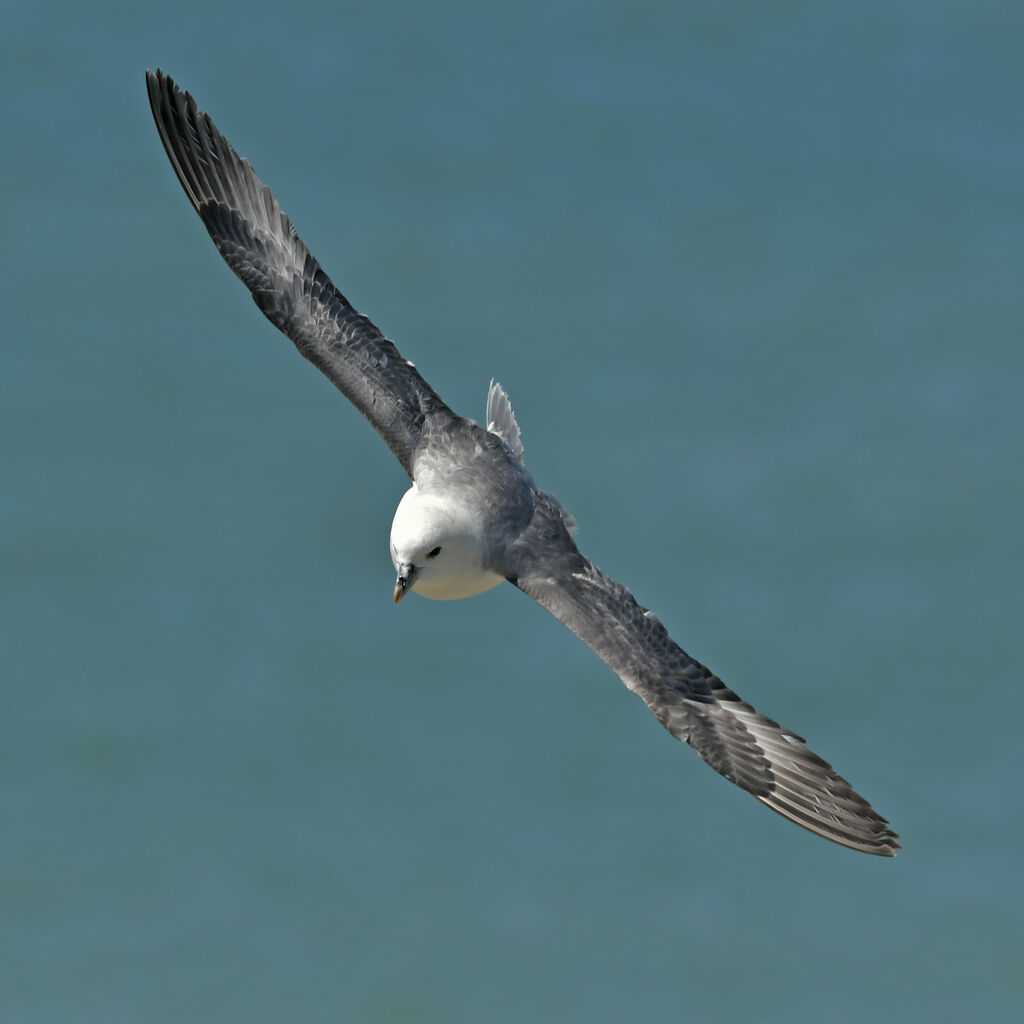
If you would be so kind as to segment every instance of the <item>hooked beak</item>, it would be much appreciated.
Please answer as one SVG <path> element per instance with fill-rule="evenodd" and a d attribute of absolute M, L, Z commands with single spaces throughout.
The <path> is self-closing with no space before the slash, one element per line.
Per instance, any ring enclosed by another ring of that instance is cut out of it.
<path fill-rule="evenodd" d="M 418 569 L 412 565 L 400 565 L 394 591 L 394 602 L 396 606 L 411 588 L 418 573 Z"/>

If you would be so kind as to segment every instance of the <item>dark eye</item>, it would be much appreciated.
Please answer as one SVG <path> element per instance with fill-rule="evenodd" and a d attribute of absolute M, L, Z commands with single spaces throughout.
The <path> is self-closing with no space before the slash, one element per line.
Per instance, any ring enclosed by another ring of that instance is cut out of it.
<path fill-rule="evenodd" d="M 427 559 L 432 559 L 436 557 L 441 551 L 441 546 L 437 546 L 430 551 L 426 555 Z"/>

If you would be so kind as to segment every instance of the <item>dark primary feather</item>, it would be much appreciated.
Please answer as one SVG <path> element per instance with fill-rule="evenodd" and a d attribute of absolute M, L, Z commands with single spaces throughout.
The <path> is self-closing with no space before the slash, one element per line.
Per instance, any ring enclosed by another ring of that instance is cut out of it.
<path fill-rule="evenodd" d="M 830 840 L 864 852 L 890 856 L 900 847 L 886 821 L 797 736 L 754 710 L 673 641 L 658 619 L 578 552 L 569 532 L 572 519 L 555 500 L 534 488 L 511 447 L 455 416 L 388 339 L 341 295 L 306 248 L 270 190 L 263 185 L 247 161 L 240 159 L 207 115 L 198 112 L 194 100 L 159 71 L 147 76 L 151 107 L 164 147 L 182 185 L 226 262 L 251 291 L 259 308 L 357 407 L 381 435 L 410 475 L 416 460 L 417 480 L 450 475 L 453 462 L 470 466 L 466 451 L 501 450 L 509 465 L 493 460 L 477 464 L 480 476 L 473 485 L 488 495 L 486 514 L 502 537 L 534 517 L 493 566 L 559 619 L 611 666 L 674 736 L 687 742 L 717 771 L 787 818 Z"/>
<path fill-rule="evenodd" d="M 628 589 L 612 580 L 581 554 L 565 528 L 559 508 L 541 502 L 531 525 L 509 550 L 508 572 L 510 580 L 554 615 L 590 647 L 640 696 L 671 735 L 690 744 L 711 767 L 785 817 L 827 839 L 866 853 L 891 856 L 900 845 L 888 824 L 829 764 L 808 749 L 803 739 L 757 712 L 675 643 L 657 617 L 637 603 Z"/>
<path fill-rule="evenodd" d="M 315 365 L 345 394 L 377 430 L 410 475 L 412 459 L 427 416 L 443 419 L 454 415 L 413 367 L 367 317 L 357 312 L 339 292 L 305 246 L 269 188 L 264 186 L 249 163 L 239 157 L 206 114 L 198 112 L 194 99 L 160 71 L 146 74 L 152 113 L 168 156 L 184 189 L 226 262 L 252 293 L 254 300 L 269 320 L 293 341 L 302 355 Z"/>

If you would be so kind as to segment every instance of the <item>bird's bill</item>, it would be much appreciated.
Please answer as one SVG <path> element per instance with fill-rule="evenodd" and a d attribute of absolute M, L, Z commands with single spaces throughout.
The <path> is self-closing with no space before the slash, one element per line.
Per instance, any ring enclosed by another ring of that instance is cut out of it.
<path fill-rule="evenodd" d="M 396 606 L 402 599 L 412 588 L 417 572 L 416 567 L 410 565 L 399 567 L 399 570 L 395 585 L 394 594 L 394 602 Z"/>

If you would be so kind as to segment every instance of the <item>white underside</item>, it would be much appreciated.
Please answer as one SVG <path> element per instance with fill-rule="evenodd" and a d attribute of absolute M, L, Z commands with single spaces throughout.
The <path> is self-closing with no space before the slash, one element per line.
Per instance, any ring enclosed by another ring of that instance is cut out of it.
<path fill-rule="evenodd" d="M 412 589 L 423 597 L 438 600 L 455 600 L 475 596 L 493 588 L 502 582 L 505 577 L 490 571 L 465 572 L 456 576 L 447 576 L 443 579 L 423 578 L 422 572 L 414 582 Z"/>

